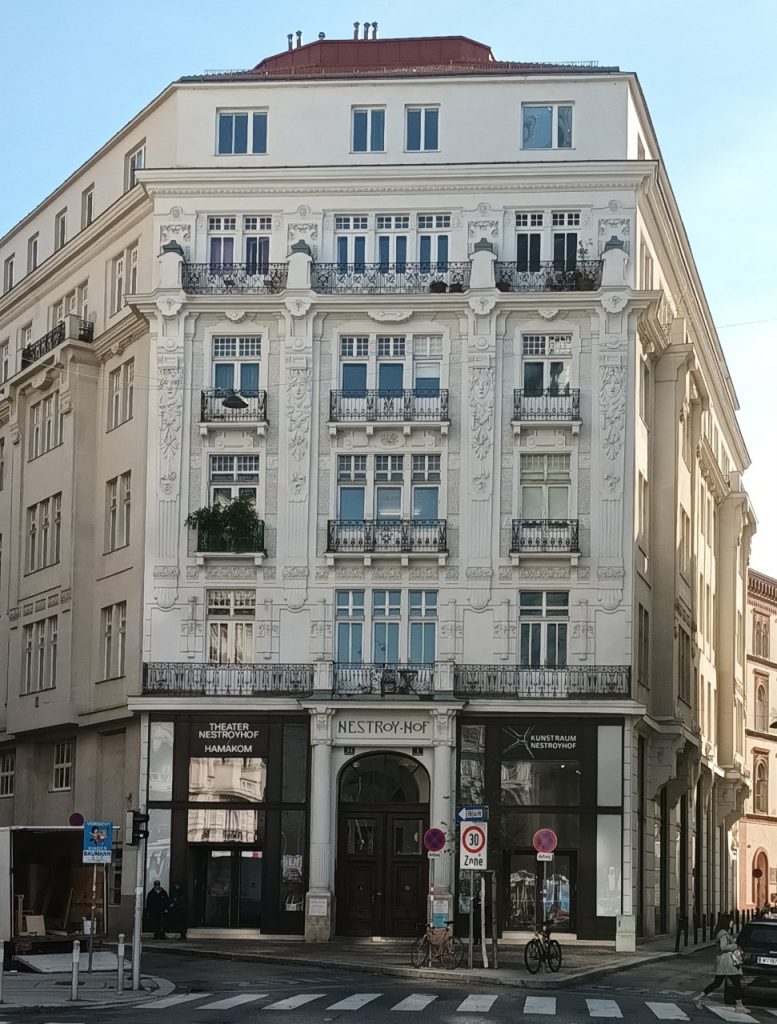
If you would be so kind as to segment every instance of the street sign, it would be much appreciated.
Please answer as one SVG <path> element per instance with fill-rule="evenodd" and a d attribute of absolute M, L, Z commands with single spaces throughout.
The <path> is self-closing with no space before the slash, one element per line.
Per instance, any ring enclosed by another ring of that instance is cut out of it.
<path fill-rule="evenodd" d="M 460 869 L 465 870 L 485 870 L 487 866 L 487 825 L 484 821 L 477 824 L 469 824 L 462 826 L 460 840 Z"/>
<path fill-rule="evenodd" d="M 83 840 L 82 863 L 87 864 L 110 864 L 112 855 L 113 827 L 112 822 L 85 822 L 83 826 Z"/>
<path fill-rule="evenodd" d="M 432 827 L 425 832 L 423 838 L 423 843 L 426 850 L 433 852 L 439 852 L 444 849 L 446 842 L 446 837 L 444 832 L 440 828 Z"/>
<path fill-rule="evenodd" d="M 554 857 L 554 853 L 537 852 L 536 856 L 537 862 L 552 862 Z"/>
<path fill-rule="evenodd" d="M 457 820 L 464 822 L 467 821 L 488 821 L 488 807 L 484 805 L 466 805 L 464 806 L 458 806 L 456 812 Z"/>
<path fill-rule="evenodd" d="M 532 841 L 533 847 L 537 853 L 552 853 L 556 849 L 558 840 L 555 832 L 547 827 L 536 831 Z"/>
<path fill-rule="evenodd" d="M 441 860 L 443 855 L 441 851 L 427 851 L 427 857 L 429 861 L 436 860 Z"/>

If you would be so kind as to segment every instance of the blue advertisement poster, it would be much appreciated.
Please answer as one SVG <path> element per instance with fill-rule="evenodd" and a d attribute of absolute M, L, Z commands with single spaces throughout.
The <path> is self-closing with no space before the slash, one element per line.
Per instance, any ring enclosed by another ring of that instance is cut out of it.
<path fill-rule="evenodd" d="M 113 824 L 109 822 L 85 822 L 83 829 L 83 846 L 82 863 L 87 864 L 110 864 L 112 854 Z"/>

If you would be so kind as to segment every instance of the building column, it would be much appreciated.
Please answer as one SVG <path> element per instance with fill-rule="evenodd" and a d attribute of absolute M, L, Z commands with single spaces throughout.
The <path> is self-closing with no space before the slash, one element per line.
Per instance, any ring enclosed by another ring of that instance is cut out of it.
<path fill-rule="evenodd" d="M 432 709 L 433 729 L 433 767 L 430 809 L 430 826 L 442 829 L 448 837 L 445 848 L 439 857 L 430 858 L 429 922 L 437 903 L 437 911 L 441 913 L 440 900 L 445 902 L 446 920 L 453 920 L 453 872 L 455 861 L 455 829 L 454 824 L 455 806 L 454 753 L 456 713 L 454 709 Z"/>
<path fill-rule="evenodd" d="M 329 941 L 332 935 L 333 905 L 330 883 L 332 864 L 331 807 L 332 781 L 332 743 L 330 730 L 333 708 L 312 712 L 311 731 L 312 760 L 311 769 L 311 785 L 309 805 L 310 826 L 309 886 L 305 903 L 305 939 L 309 942 Z"/>

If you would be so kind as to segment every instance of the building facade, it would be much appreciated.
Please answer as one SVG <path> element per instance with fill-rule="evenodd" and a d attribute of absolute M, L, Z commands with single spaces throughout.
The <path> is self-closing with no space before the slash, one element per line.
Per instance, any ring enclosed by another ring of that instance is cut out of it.
<path fill-rule="evenodd" d="M 0 302 L 0 353 L 7 352 L 0 408 L 0 462 L 8 482 L 0 499 L 0 534 L 12 538 L 0 571 L 0 640 L 9 650 L 4 756 L 34 768 L 16 777 L 37 794 L 0 800 L 8 823 L 84 809 L 115 817 L 132 805 L 150 810 L 146 874 L 188 886 L 193 925 L 332 935 L 410 934 L 426 914 L 429 886 L 457 919 L 468 901 L 457 852 L 456 805 L 489 805 L 488 869 L 496 871 L 499 928 L 524 929 L 544 912 L 580 938 L 649 935 L 673 928 L 677 916 L 727 907 L 736 893 L 736 853 L 729 836 L 748 789 L 744 744 L 744 623 L 749 539 L 756 525 L 740 478 L 749 461 L 736 421 L 736 400 L 636 77 L 613 68 L 496 62 L 487 46 L 459 37 L 403 40 L 322 40 L 269 57 L 250 72 L 183 79 L 169 88 L 0 243 L 12 280 Z M 531 840 L 538 828 L 553 828 L 559 844 L 547 876 L 539 874 Z M 446 850 L 429 859 L 421 841 L 429 825 L 447 832 Z M 134 883 L 131 849 L 117 890 L 126 913 Z M 70 788 L 53 785 L 63 744 L 70 744 Z M 41 265 L 15 272 L 34 241 Z"/>
<path fill-rule="evenodd" d="M 777 797 L 773 792 L 774 780 L 771 762 L 777 754 L 777 739 L 772 728 L 777 718 L 777 711 L 771 702 L 777 685 L 777 664 L 774 660 L 774 624 L 777 613 L 777 580 L 751 569 L 748 575 L 747 636 L 747 672 L 746 762 L 751 774 L 751 793 L 746 802 L 743 816 L 738 825 L 739 906 L 753 909 L 777 902 Z"/>

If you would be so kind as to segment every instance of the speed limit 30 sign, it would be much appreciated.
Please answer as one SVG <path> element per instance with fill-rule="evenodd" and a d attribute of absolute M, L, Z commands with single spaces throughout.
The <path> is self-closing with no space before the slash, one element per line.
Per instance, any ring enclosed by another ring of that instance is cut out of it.
<path fill-rule="evenodd" d="M 460 839 L 460 869 L 479 870 L 485 870 L 487 866 L 487 822 L 479 822 L 462 825 Z"/>

